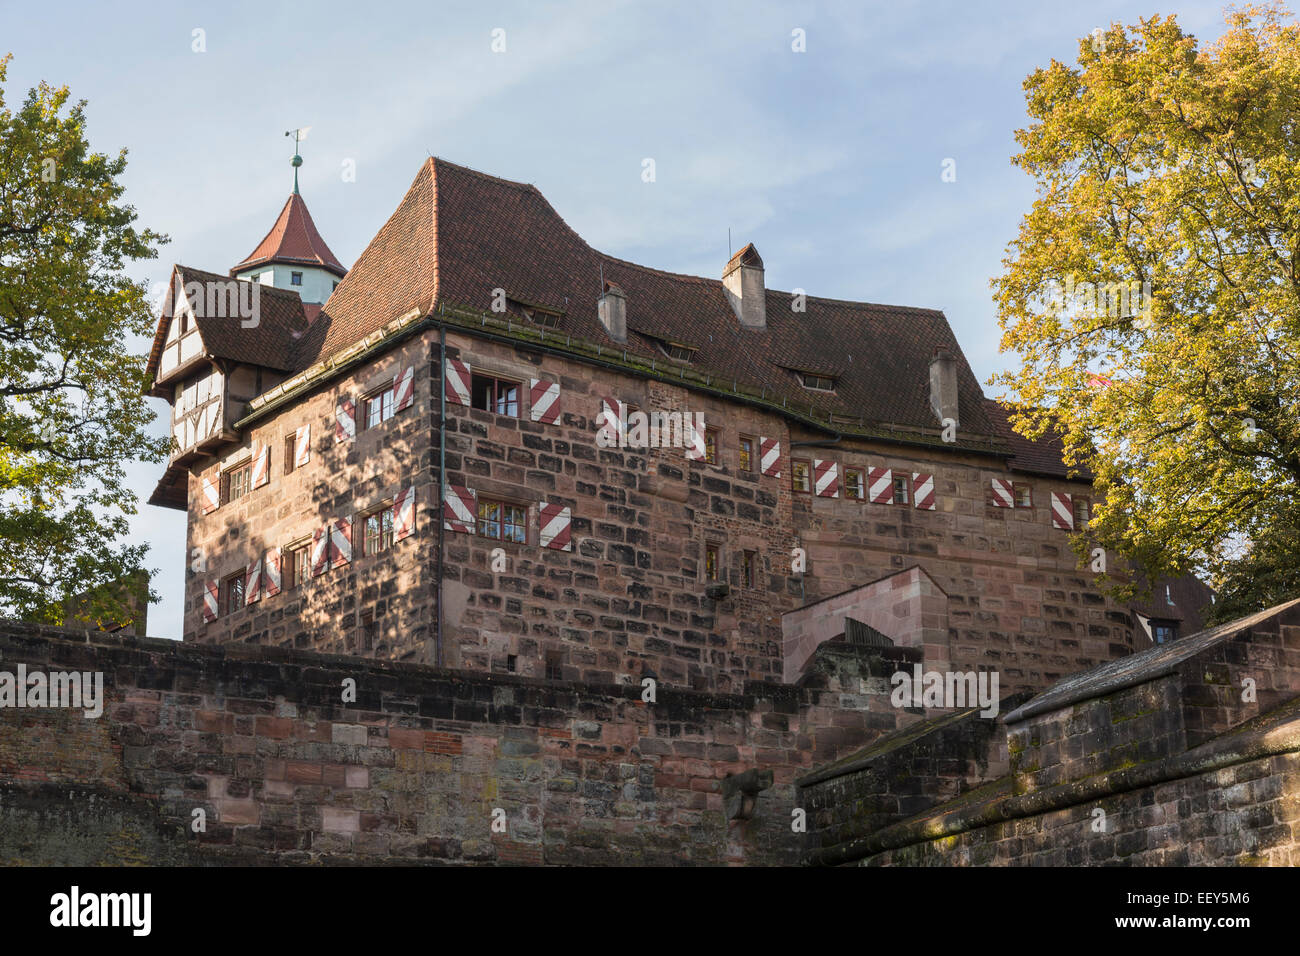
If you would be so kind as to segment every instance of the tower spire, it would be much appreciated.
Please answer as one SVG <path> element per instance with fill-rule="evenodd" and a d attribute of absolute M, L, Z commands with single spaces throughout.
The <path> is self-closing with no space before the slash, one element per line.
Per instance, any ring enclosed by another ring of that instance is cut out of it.
<path fill-rule="evenodd" d="M 295 153 L 291 161 L 294 171 L 294 185 L 293 194 L 299 195 L 298 172 L 298 168 L 302 165 L 303 161 L 298 152 L 298 145 L 301 141 L 305 140 L 311 127 L 305 127 L 285 132 L 286 136 L 294 135 L 294 141 Z"/>

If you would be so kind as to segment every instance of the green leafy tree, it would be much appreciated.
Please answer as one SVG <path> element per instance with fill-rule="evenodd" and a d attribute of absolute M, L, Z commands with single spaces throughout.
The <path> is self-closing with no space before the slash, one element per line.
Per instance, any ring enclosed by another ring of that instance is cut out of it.
<path fill-rule="evenodd" d="M 1300 516 L 1300 128 L 1300 30 L 1277 5 L 1230 12 L 1225 34 L 1204 48 L 1171 17 L 1112 27 L 1081 40 L 1077 68 L 1056 61 L 1030 75 L 1024 85 L 1031 126 L 1016 133 L 1022 151 L 1012 160 L 1036 179 L 1039 193 L 993 283 L 1003 331 L 1002 348 L 1020 355 L 1021 367 L 991 380 L 1006 386 L 1016 429 L 1035 438 L 1059 428 L 1069 463 L 1091 469 L 1101 496 L 1088 540 L 1078 539 L 1079 551 L 1098 546 L 1153 575 L 1199 572 L 1225 591 L 1220 608 L 1250 609 L 1285 596 L 1300 596 L 1300 567 L 1295 562 Z M 1267 588 L 1246 572 L 1261 560 L 1274 569 Z"/>
<path fill-rule="evenodd" d="M 113 158 L 91 151 L 85 137 L 84 101 L 69 106 L 69 90 L 42 84 L 29 92 L 21 107 L 11 111 L 4 99 L 8 55 L 0 60 L 0 614 L 47 621 L 62 620 L 65 601 L 79 594 L 78 611 L 87 621 L 129 621 L 131 600 L 155 599 L 140 573 L 147 545 L 124 543 L 137 498 L 124 481 L 125 463 L 162 460 L 168 440 L 149 437 L 145 429 L 154 416 L 144 397 L 144 358 L 127 349 L 127 336 L 151 335 L 154 320 L 144 286 L 122 274 L 127 261 L 153 258 L 164 236 L 134 227 L 134 208 L 120 203 L 126 151 Z"/>

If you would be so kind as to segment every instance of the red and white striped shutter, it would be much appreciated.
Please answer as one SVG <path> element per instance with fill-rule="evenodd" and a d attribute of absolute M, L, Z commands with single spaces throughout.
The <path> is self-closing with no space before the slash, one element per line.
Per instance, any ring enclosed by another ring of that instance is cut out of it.
<path fill-rule="evenodd" d="M 354 441 L 356 436 L 355 407 L 351 399 L 346 397 L 340 399 L 336 406 L 336 428 L 335 439 L 337 443 Z"/>
<path fill-rule="evenodd" d="M 705 460 L 707 455 L 706 442 L 706 430 L 696 427 L 696 417 L 688 413 L 683 413 L 683 437 L 686 445 L 685 456 L 688 460 L 701 461 Z"/>
<path fill-rule="evenodd" d="M 933 474 L 919 473 L 913 473 L 913 490 L 914 508 L 924 510 L 936 510 L 934 478 Z"/>
<path fill-rule="evenodd" d="M 839 490 L 838 465 L 834 461 L 814 459 L 814 473 L 815 495 L 823 497 L 839 497 Z"/>
<path fill-rule="evenodd" d="M 407 367 L 395 376 L 394 387 L 394 405 L 395 411 L 401 411 L 411 406 L 414 399 L 414 367 Z"/>
<path fill-rule="evenodd" d="M 1072 503 L 1072 495 L 1053 492 L 1051 496 L 1052 527 L 1062 530 L 1074 531 L 1074 519 Z"/>
<path fill-rule="evenodd" d="M 352 560 L 352 527 L 351 516 L 338 519 L 330 526 L 330 563 L 332 568 L 337 568 L 347 564 Z"/>
<path fill-rule="evenodd" d="M 780 442 L 774 439 L 760 438 L 760 468 L 762 475 L 780 478 Z"/>
<path fill-rule="evenodd" d="M 880 504 L 894 504 L 894 498 L 892 470 L 884 468 L 868 468 L 868 497 L 870 502 Z"/>
<path fill-rule="evenodd" d="M 447 403 L 467 406 L 471 404 L 470 390 L 471 386 L 471 368 L 469 364 L 453 359 L 447 359 L 444 371 L 445 395 Z"/>
<path fill-rule="evenodd" d="M 219 477 L 216 481 L 207 477 L 202 477 L 202 496 L 200 504 L 202 514 L 209 514 L 216 510 L 220 507 L 220 494 Z"/>
<path fill-rule="evenodd" d="M 331 526 L 325 525 L 316 529 L 313 533 L 311 556 L 311 572 L 313 576 L 323 573 L 329 565 Z"/>
<path fill-rule="evenodd" d="M 263 587 L 265 596 L 270 597 L 280 593 L 282 584 L 281 567 L 282 558 L 280 549 L 274 548 L 265 552 L 264 561 Z"/>
<path fill-rule="evenodd" d="M 402 540 L 414 533 L 415 525 L 416 487 L 410 486 L 397 494 L 393 508 L 394 541 Z"/>
<path fill-rule="evenodd" d="M 206 582 L 203 597 L 203 618 L 206 623 L 214 621 L 218 618 L 219 604 L 220 582 L 210 580 Z"/>
<path fill-rule="evenodd" d="M 445 529 L 455 532 L 473 534 L 476 524 L 476 498 L 473 490 L 462 486 L 448 484 L 445 494 L 443 512 Z"/>
<path fill-rule="evenodd" d="M 602 417 L 601 432 L 605 433 L 609 442 L 609 447 L 615 446 L 622 447 L 626 446 L 626 414 L 624 404 L 612 398 L 606 397 L 601 400 Z M 687 426 L 683 422 L 683 430 Z"/>
<path fill-rule="evenodd" d="M 311 450 L 310 443 L 310 424 L 297 427 L 295 434 L 295 458 L 294 467 L 296 468 L 304 466 L 309 463 Z"/>
<path fill-rule="evenodd" d="M 991 482 L 992 496 L 992 503 L 995 507 L 1014 508 L 1014 489 L 1012 480 L 993 478 Z"/>
<path fill-rule="evenodd" d="M 571 524 L 571 507 L 542 502 L 539 508 L 539 536 L 541 547 L 567 551 L 572 551 Z"/>
<path fill-rule="evenodd" d="M 532 378 L 530 386 L 530 415 L 532 421 L 547 424 L 558 424 L 561 412 L 559 383 L 551 381 Z"/>
<path fill-rule="evenodd" d="M 251 487 L 255 489 L 268 483 L 270 479 L 270 446 L 266 445 L 254 452 L 251 479 Z"/>
<path fill-rule="evenodd" d="M 244 598 L 246 604 L 258 602 L 262 595 L 263 560 L 260 556 L 247 569 L 245 577 L 245 593 Z"/>

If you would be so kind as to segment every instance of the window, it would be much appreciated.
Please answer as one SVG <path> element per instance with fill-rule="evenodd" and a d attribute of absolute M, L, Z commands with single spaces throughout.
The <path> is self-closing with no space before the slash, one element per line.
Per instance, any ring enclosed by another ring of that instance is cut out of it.
<path fill-rule="evenodd" d="M 834 389 L 835 379 L 828 376 L 809 373 L 798 373 L 804 388 L 816 390 L 831 391 Z"/>
<path fill-rule="evenodd" d="M 901 504 L 905 505 L 909 503 L 909 479 L 905 476 L 899 476 L 895 475 L 893 479 L 893 496 L 895 504 Z"/>
<path fill-rule="evenodd" d="M 509 654 L 506 659 L 506 668 L 508 672 L 515 672 L 517 669 L 517 655 Z"/>
<path fill-rule="evenodd" d="M 756 552 L 747 550 L 742 552 L 742 586 L 746 588 L 755 588 Z"/>
<path fill-rule="evenodd" d="M 291 433 L 285 437 L 284 470 L 285 475 L 294 471 L 296 455 L 296 433 Z"/>
<path fill-rule="evenodd" d="M 471 407 L 511 417 L 519 417 L 519 387 L 517 383 L 497 379 L 483 375 L 473 374 L 471 378 Z"/>
<path fill-rule="evenodd" d="M 807 460 L 797 459 L 791 459 L 792 489 L 798 493 L 810 493 L 810 481 L 809 464 Z"/>
<path fill-rule="evenodd" d="M 361 641 L 362 649 L 366 651 L 372 650 L 378 636 L 378 626 L 372 609 L 366 609 L 361 612 L 360 619 Z"/>
<path fill-rule="evenodd" d="M 310 575 L 310 543 L 306 543 L 296 546 L 291 546 L 286 553 L 286 567 L 282 569 L 291 589 L 301 586 L 308 580 Z"/>
<path fill-rule="evenodd" d="M 559 680 L 563 679 L 562 675 L 563 661 L 563 652 L 558 650 L 547 650 L 545 656 L 545 677 L 549 680 Z"/>
<path fill-rule="evenodd" d="M 1033 508 L 1032 486 L 1020 483 L 1014 483 L 1015 506 L 1019 508 Z"/>
<path fill-rule="evenodd" d="M 294 271 L 295 272 L 291 272 L 290 281 L 293 286 L 302 286 L 303 273 Z"/>
<path fill-rule="evenodd" d="M 223 586 L 226 614 L 232 613 L 244 607 L 246 569 L 242 570 L 226 579 Z"/>
<path fill-rule="evenodd" d="M 1167 643 L 1178 638 L 1178 626 L 1176 622 L 1170 620 L 1152 619 L 1150 623 L 1153 642 L 1157 644 Z"/>
<path fill-rule="evenodd" d="M 337 289 L 339 283 L 338 281 L 334 281 L 332 286 L 332 290 Z"/>
<path fill-rule="evenodd" d="M 709 464 L 718 464 L 718 447 L 719 433 L 716 428 L 706 427 L 705 432 L 705 461 Z"/>
<path fill-rule="evenodd" d="M 1090 521 L 1090 500 L 1087 498 L 1075 496 L 1072 501 L 1073 505 L 1074 519 L 1074 525 L 1076 530 L 1083 530 L 1087 528 Z"/>
<path fill-rule="evenodd" d="M 661 352 L 671 359 L 683 362 L 691 362 L 697 349 L 694 347 L 668 341 L 657 341 L 657 346 Z"/>
<path fill-rule="evenodd" d="M 560 320 L 560 315 L 555 313 L 533 307 L 524 307 L 521 310 L 526 318 L 531 322 L 537 325 L 547 328 L 553 328 L 558 327 Z"/>
<path fill-rule="evenodd" d="M 248 462 L 226 472 L 224 476 L 225 496 L 223 504 L 235 501 L 249 493 L 251 488 L 252 464 Z"/>
<path fill-rule="evenodd" d="M 391 387 L 364 398 L 364 429 L 372 428 L 393 417 L 395 406 L 395 396 Z"/>
<path fill-rule="evenodd" d="M 373 555 L 392 547 L 394 530 L 393 521 L 393 512 L 391 507 L 386 507 L 381 510 L 368 514 L 364 517 L 363 548 L 362 555 Z"/>
<path fill-rule="evenodd" d="M 739 439 L 739 464 L 738 471 L 746 473 L 752 473 L 753 467 L 754 439 L 750 437 L 741 435 Z"/>
<path fill-rule="evenodd" d="M 715 582 L 719 580 L 720 569 L 719 554 L 719 547 L 714 544 L 707 544 L 705 552 L 705 576 L 707 581 Z"/>
<path fill-rule="evenodd" d="M 478 522 L 478 535 L 486 537 L 510 542 L 527 543 L 527 509 L 521 506 L 488 499 L 479 499 L 477 506 Z"/>
<path fill-rule="evenodd" d="M 845 494 L 847 498 L 860 500 L 864 498 L 863 487 L 863 472 L 859 469 L 851 469 L 845 468 Z"/>

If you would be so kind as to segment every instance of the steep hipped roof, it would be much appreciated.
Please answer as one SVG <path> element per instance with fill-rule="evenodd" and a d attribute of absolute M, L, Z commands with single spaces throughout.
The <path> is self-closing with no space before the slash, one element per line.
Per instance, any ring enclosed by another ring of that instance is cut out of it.
<path fill-rule="evenodd" d="M 249 256 L 231 269 L 232 274 L 250 267 L 277 262 L 321 267 L 341 277 L 347 272 L 328 247 L 320 235 L 300 194 L 296 192 L 290 195 L 270 231 Z"/>
<path fill-rule="evenodd" d="M 301 369 L 341 351 L 393 319 L 414 310 L 431 313 L 439 304 L 489 312 L 497 288 L 511 300 L 561 312 L 561 331 L 576 338 L 613 346 L 597 314 L 601 277 L 625 290 L 629 355 L 665 363 L 658 342 L 669 341 L 694 347 L 693 368 L 788 400 L 794 406 L 908 428 L 938 429 L 929 401 L 929 362 L 937 346 L 947 348 L 957 359 L 962 434 L 1002 436 L 944 315 L 940 311 L 808 297 L 767 289 L 765 330 L 741 328 L 720 280 L 669 273 L 617 259 L 594 250 L 570 228 L 535 187 L 489 176 L 433 157 L 425 163 L 397 209 L 334 292 L 320 318 L 300 343 L 294 359 Z M 817 371 L 837 378 L 833 393 L 804 389 L 795 370 Z M 748 245 L 737 254 L 758 265 L 758 252 Z"/>

